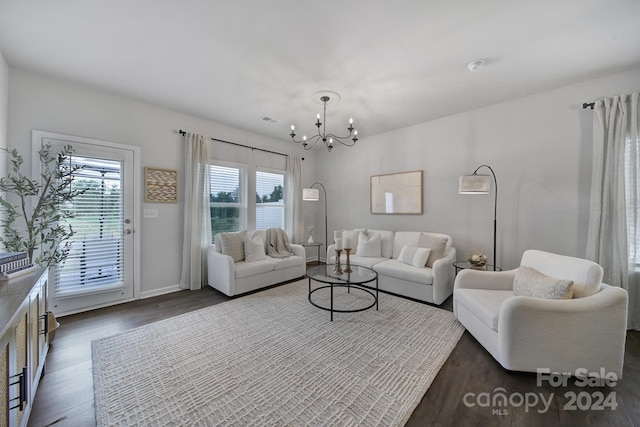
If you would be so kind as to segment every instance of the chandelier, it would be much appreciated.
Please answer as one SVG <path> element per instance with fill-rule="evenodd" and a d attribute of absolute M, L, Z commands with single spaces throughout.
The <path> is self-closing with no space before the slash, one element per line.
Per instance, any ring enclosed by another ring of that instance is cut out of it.
<path fill-rule="evenodd" d="M 331 98 L 325 95 L 320 98 L 320 100 L 323 104 L 323 122 L 320 121 L 320 114 L 318 113 L 316 117 L 317 119 L 315 125 L 317 128 L 317 134 L 308 139 L 304 134 L 302 140 L 295 140 L 295 126 L 291 124 L 291 131 L 290 135 L 293 142 L 301 144 L 305 150 L 311 149 L 318 141 L 322 140 L 330 152 L 334 145 L 334 141 L 346 146 L 354 146 L 358 139 L 357 137 L 358 131 L 353 126 L 353 119 L 350 117 L 348 129 L 349 134 L 345 136 L 339 137 L 331 133 L 326 133 L 326 109 L 327 103 Z"/>

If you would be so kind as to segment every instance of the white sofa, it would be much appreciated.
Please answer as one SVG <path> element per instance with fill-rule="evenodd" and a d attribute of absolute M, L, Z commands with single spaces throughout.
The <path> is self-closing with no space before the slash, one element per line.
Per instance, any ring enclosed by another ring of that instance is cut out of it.
<path fill-rule="evenodd" d="M 440 305 L 453 293 L 454 271 L 452 264 L 456 258 L 456 250 L 452 245 L 452 239 L 446 234 L 410 231 L 366 230 L 368 235 L 381 235 L 381 257 L 364 257 L 356 255 L 350 256 L 351 264 L 372 268 L 378 273 L 379 289 L 395 294 L 434 304 Z M 447 239 L 444 257 L 435 261 L 432 267 L 419 268 L 397 261 L 403 246 L 419 246 L 419 241 L 421 234 Z M 328 246 L 327 257 L 328 263 L 335 264 L 335 245 Z M 341 255 L 341 265 L 346 264 L 346 256 L 344 251 Z M 363 231 L 361 229 L 357 229 L 353 232 Z"/>
<path fill-rule="evenodd" d="M 215 244 L 208 247 L 208 285 L 229 296 L 238 295 L 290 280 L 303 277 L 306 271 L 306 254 L 303 246 L 295 244 L 290 244 L 294 255 L 287 258 L 274 258 L 267 256 L 262 260 L 250 262 L 243 261 L 235 262 L 232 257 L 222 253 L 220 239 L 216 239 Z M 266 230 L 257 230 L 252 233 L 252 237 L 259 236 L 266 242 Z"/>
<path fill-rule="evenodd" d="M 540 369 L 577 376 L 600 376 L 614 373 L 619 380 L 622 376 L 626 331 L 628 293 L 624 289 L 612 287 L 601 283 L 603 271 L 599 265 L 587 260 L 528 249 L 522 256 L 521 266 L 527 266 L 549 277 L 573 281 L 573 299 L 546 299 L 538 297 L 515 295 L 514 282 L 518 269 L 502 272 L 463 270 L 456 276 L 454 290 L 454 314 L 462 324 L 504 368 L 515 371 L 536 372 Z M 530 288 L 535 289 L 536 285 L 531 283 Z"/>

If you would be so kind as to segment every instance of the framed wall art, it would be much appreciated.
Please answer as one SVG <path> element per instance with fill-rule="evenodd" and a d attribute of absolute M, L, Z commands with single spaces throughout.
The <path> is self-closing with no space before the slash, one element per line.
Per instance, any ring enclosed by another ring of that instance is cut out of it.
<path fill-rule="evenodd" d="M 177 203 L 177 172 L 176 170 L 145 167 L 145 202 L 150 203 Z"/>
<path fill-rule="evenodd" d="M 370 208 L 372 214 L 423 214 L 423 170 L 372 176 L 370 176 Z"/>

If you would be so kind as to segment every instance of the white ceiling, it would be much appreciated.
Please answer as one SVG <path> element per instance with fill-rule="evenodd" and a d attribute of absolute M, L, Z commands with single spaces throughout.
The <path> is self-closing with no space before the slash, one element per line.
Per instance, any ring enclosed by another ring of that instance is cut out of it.
<path fill-rule="evenodd" d="M 318 90 L 338 91 L 342 101 L 328 107 L 327 125 L 330 132 L 341 133 L 353 115 L 360 138 L 634 67 L 640 65 L 640 0 L 376 0 L 372 1 L 334 0 L 181 0 L 121 0 L 99 1 L 75 0 L 0 0 L 0 49 L 10 66 L 93 86 L 286 141 L 292 122 L 300 133 L 314 131 L 315 114 L 322 108 L 310 96 Z M 467 63 L 483 58 L 487 65 L 473 73 L 467 70 Z M 265 116 L 277 119 L 277 124 L 262 121 Z"/>

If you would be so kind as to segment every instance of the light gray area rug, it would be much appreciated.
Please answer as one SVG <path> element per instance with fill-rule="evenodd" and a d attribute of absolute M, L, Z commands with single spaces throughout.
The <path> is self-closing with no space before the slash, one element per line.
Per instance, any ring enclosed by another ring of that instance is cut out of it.
<path fill-rule="evenodd" d="M 96 418 L 98 426 L 169 425 L 209 426 L 214 425 L 297 426 L 309 425 L 344 426 L 400 426 L 405 424 L 460 338 L 463 328 L 450 312 L 408 300 L 380 293 L 379 308 L 355 313 L 335 313 L 333 322 L 329 322 L 329 313 L 312 306 L 307 299 L 308 281 L 302 280 L 92 342 Z M 335 291 L 339 308 L 347 309 L 365 305 L 368 297 L 362 292 Z M 314 294 L 314 302 L 327 303 L 328 291 L 321 290 Z"/>

